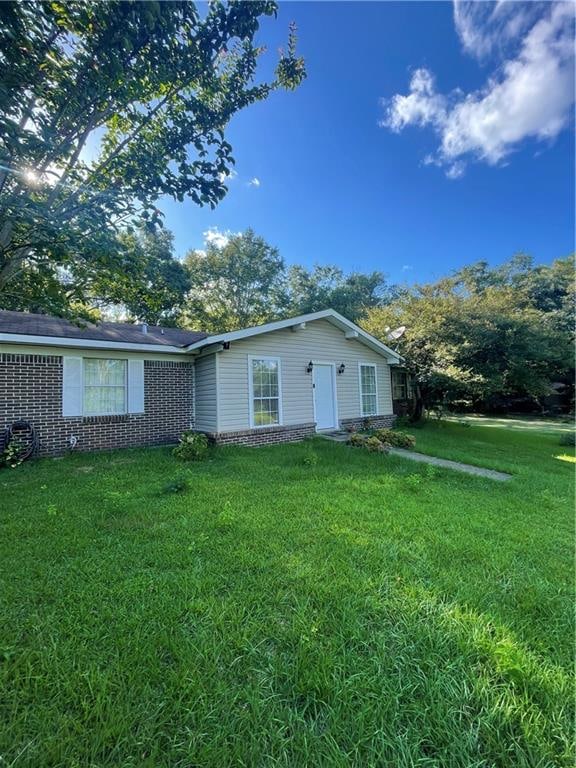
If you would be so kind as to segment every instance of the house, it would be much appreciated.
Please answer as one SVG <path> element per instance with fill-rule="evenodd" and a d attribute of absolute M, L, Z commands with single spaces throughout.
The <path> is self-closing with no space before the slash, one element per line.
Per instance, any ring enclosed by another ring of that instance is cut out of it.
<path fill-rule="evenodd" d="M 87 450 L 172 443 L 189 427 L 205 433 L 216 443 L 259 444 L 301 440 L 319 431 L 361 425 L 368 419 L 374 426 L 389 426 L 394 422 L 391 369 L 402 360 L 396 352 L 332 309 L 241 330 L 215 335 L 178 329 L 105 322 L 80 327 L 60 318 L 0 310 L 0 430 L 19 420 L 30 422 L 37 434 L 40 455 L 59 455 L 68 449 Z"/>

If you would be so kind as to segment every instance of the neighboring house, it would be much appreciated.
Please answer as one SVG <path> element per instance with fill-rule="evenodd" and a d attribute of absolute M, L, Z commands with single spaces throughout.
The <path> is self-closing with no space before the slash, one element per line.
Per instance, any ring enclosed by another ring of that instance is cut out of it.
<path fill-rule="evenodd" d="M 233 332 L 212 335 L 177 329 L 115 323 L 102 323 L 80 327 L 59 318 L 0 310 L 0 430 L 21 419 L 30 422 L 38 434 L 40 455 L 57 455 L 69 448 L 83 450 L 174 443 L 186 428 L 204 432 L 216 443 L 260 444 L 299 440 L 321 431 L 362 424 L 367 418 L 373 425 L 388 426 L 393 423 L 391 368 L 402 360 L 397 353 L 331 309 Z"/>

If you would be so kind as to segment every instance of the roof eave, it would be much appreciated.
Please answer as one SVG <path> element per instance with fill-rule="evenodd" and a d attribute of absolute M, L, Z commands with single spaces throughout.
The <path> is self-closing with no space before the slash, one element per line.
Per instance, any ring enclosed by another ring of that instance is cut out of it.
<path fill-rule="evenodd" d="M 81 349 L 98 349 L 116 351 L 136 351 L 172 354 L 187 354 L 187 348 L 169 345 L 127 342 L 116 342 L 104 340 L 83 339 L 25 334 L 0 333 L 0 343 L 45 346 L 50 346 Z"/>

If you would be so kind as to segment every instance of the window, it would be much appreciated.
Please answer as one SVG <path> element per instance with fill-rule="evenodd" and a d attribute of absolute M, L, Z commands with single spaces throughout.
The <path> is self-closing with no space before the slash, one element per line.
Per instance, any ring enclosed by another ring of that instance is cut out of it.
<path fill-rule="evenodd" d="M 281 395 L 280 372 L 280 360 L 273 358 L 249 358 L 251 413 L 251 426 L 256 427 L 281 424 Z"/>
<path fill-rule="evenodd" d="M 372 364 L 359 364 L 360 384 L 361 410 L 362 416 L 371 416 L 377 414 L 377 395 L 376 372 L 376 365 Z"/>
<path fill-rule="evenodd" d="M 85 358 L 83 372 L 83 411 L 85 415 L 106 415 L 123 414 L 127 412 L 127 360 Z"/>
<path fill-rule="evenodd" d="M 392 394 L 393 400 L 404 400 L 408 399 L 408 389 L 407 372 L 400 370 L 392 370 Z"/>

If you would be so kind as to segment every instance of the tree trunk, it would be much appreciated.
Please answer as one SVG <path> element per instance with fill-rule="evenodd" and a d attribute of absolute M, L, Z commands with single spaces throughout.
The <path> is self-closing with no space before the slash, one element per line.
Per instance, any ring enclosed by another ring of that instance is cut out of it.
<path fill-rule="evenodd" d="M 415 399 L 414 402 L 414 407 L 411 419 L 414 423 L 420 422 L 424 420 L 425 410 L 425 405 L 420 386 L 416 383 L 414 386 Z"/>

